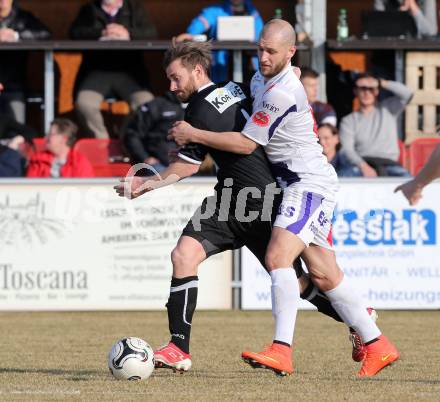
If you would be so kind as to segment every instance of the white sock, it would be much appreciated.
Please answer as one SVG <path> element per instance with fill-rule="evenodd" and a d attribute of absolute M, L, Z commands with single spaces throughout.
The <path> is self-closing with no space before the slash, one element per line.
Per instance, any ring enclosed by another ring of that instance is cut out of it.
<path fill-rule="evenodd" d="M 272 283 L 271 289 L 272 307 L 272 311 L 275 321 L 275 331 L 274 340 L 280 341 L 287 344 L 292 345 L 295 324 L 299 300 L 300 295 L 298 283 L 295 270 L 291 268 L 279 268 L 270 272 Z"/>
<path fill-rule="evenodd" d="M 350 286 L 349 281 L 344 277 L 340 284 L 335 288 L 329 291 L 324 292 L 329 299 L 333 307 L 338 313 L 348 327 L 353 327 L 359 335 L 364 343 L 368 342 L 380 336 L 381 332 L 369 315 L 366 307 L 363 303 L 360 297 L 358 297 Z"/>

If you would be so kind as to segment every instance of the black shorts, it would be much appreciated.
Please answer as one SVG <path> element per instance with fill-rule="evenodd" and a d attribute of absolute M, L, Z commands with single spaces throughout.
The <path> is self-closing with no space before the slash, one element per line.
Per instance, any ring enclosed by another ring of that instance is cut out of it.
<path fill-rule="evenodd" d="M 245 246 L 251 251 L 264 267 L 266 250 L 271 237 L 272 225 L 271 221 L 263 221 L 258 218 L 250 222 L 240 222 L 231 214 L 227 215 L 227 220 L 220 220 L 219 211 L 217 207 L 211 217 L 200 219 L 197 217 L 206 211 L 207 198 L 205 198 L 202 204 L 196 211 L 183 230 L 182 235 L 191 237 L 198 241 L 203 247 L 207 256 L 208 257 L 227 250 L 233 250 Z M 295 266 L 298 278 L 303 273 L 302 269 Z"/>

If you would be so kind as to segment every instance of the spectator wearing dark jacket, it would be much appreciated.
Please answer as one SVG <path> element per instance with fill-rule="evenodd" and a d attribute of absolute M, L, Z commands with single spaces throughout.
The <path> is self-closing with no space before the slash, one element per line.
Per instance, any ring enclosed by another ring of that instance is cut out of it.
<path fill-rule="evenodd" d="M 437 8 L 437 0 L 376 0 L 374 2 L 374 8 L 379 11 L 407 11 L 414 19 L 416 26 L 417 26 L 418 36 L 434 36 L 438 34 L 437 15 L 438 15 Z"/>
<path fill-rule="evenodd" d="M 12 138 L 0 140 L 0 178 L 11 177 L 23 177 L 24 175 L 25 160 L 22 156 L 19 150 L 21 146 L 25 141 L 24 137 L 18 135 Z"/>
<path fill-rule="evenodd" d="M 31 143 L 33 138 L 35 138 L 37 135 L 36 131 L 32 128 L 26 125 L 20 123 L 11 117 L 7 115 L 0 115 L 0 139 L 9 139 L 19 135 L 23 136 L 27 142 Z"/>
<path fill-rule="evenodd" d="M 151 101 L 140 106 L 130 118 L 123 130 L 122 137 L 124 145 L 128 152 L 133 163 L 146 163 L 153 166 L 158 172 L 169 165 L 168 152 L 175 147 L 174 142 L 167 140 L 168 131 L 172 126 L 175 121 L 184 119 L 184 111 L 180 102 L 173 93 L 168 92 L 162 97 L 158 97 Z"/>
<path fill-rule="evenodd" d="M 4 84 L 6 89 L 0 100 L 0 108 L 2 112 L 7 114 L 14 118 L 22 124 L 25 120 L 25 101 L 27 53 L 20 51 L 1 51 L 0 76 L 0 81 Z M 38 40 L 47 39 L 51 36 L 49 30 L 34 16 L 29 12 L 19 8 L 14 0 L 2 0 L 0 3 L 0 42 L 15 42 L 23 40 Z"/>
<path fill-rule="evenodd" d="M 67 119 L 55 119 L 52 123 L 48 134 L 46 137 L 46 150 L 31 156 L 27 172 L 27 177 L 39 178 L 82 177 L 95 177 L 93 167 L 86 157 L 72 148 L 76 138 L 77 127 L 74 123 Z"/>
<path fill-rule="evenodd" d="M 87 128 L 98 138 L 109 138 L 100 110 L 100 105 L 106 96 L 117 96 L 127 101 L 133 110 L 144 103 L 150 101 L 153 97 L 148 87 L 142 52 L 138 51 L 86 51 L 77 81 L 78 91 L 76 99 L 76 107 Z M 144 9 L 138 0 L 94 0 L 84 5 L 70 28 L 70 38 L 78 40 L 131 40 L 148 39 L 156 36 L 156 31 Z"/>

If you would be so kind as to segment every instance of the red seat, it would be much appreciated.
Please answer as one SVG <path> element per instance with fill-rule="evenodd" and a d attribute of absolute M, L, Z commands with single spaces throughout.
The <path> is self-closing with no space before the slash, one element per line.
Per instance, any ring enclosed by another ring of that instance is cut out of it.
<path fill-rule="evenodd" d="M 440 142 L 440 138 L 420 138 L 413 141 L 409 146 L 408 157 L 409 155 L 409 170 L 412 175 L 416 175 L 428 160 L 431 154 L 435 148 Z"/>
<path fill-rule="evenodd" d="M 399 149 L 399 159 L 398 161 L 400 165 L 406 168 L 407 168 L 407 153 L 406 148 L 404 142 L 399 139 L 398 141 Z"/>
<path fill-rule="evenodd" d="M 110 163 L 112 164 L 97 165 L 93 165 L 94 170 L 97 177 L 121 177 L 126 176 L 127 173 L 131 166 L 129 163 Z"/>
<path fill-rule="evenodd" d="M 110 177 L 125 176 L 131 165 L 124 162 L 129 160 L 125 157 L 119 140 L 109 139 L 80 139 L 73 148 L 88 158 L 94 168 L 97 177 Z"/>

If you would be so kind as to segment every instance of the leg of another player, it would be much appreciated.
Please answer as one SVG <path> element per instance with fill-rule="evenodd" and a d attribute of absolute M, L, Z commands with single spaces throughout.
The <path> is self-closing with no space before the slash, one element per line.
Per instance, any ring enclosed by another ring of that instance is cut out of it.
<path fill-rule="evenodd" d="M 347 325 L 358 331 L 364 343 L 368 342 L 380 336 L 380 331 L 376 325 L 370 318 L 367 311 L 360 298 L 354 293 L 350 287 L 348 279 L 345 278 L 343 273 L 337 265 L 334 251 L 312 244 L 303 252 L 302 255 L 310 274 L 317 285 L 327 296 L 336 310 Z"/>
<path fill-rule="evenodd" d="M 381 332 L 375 323 L 370 317 L 366 307 L 350 286 L 349 280 L 345 277 L 337 264 L 334 251 L 326 248 L 315 245 L 311 245 L 303 252 L 302 256 L 310 273 L 314 278 L 319 287 L 323 290 L 335 309 L 347 325 L 352 328 L 358 333 L 366 347 L 366 356 L 362 367 L 359 373 L 360 376 L 372 376 L 389 364 L 398 359 L 399 355 L 397 350 Z"/>
<path fill-rule="evenodd" d="M 278 374 L 283 375 L 291 374 L 293 370 L 291 351 L 292 342 L 299 300 L 299 286 L 295 270 L 292 267 L 292 263 L 305 247 L 304 243 L 295 235 L 282 228 L 275 227 L 272 232 L 271 239 L 267 248 L 265 265 L 271 277 L 272 284 L 271 288 L 272 310 L 275 322 L 275 332 L 273 340 L 273 344 L 261 352 L 250 352 L 246 351 L 241 354 L 244 361 L 256 367 L 260 366 L 271 369 Z"/>
<path fill-rule="evenodd" d="M 343 322 L 342 318 L 338 314 L 327 297 L 316 285 L 313 281 L 308 274 L 303 271 L 298 278 L 301 299 L 306 300 L 316 307 L 319 312 L 339 322 Z M 297 266 L 299 259 L 297 259 L 294 264 L 298 276 L 298 271 Z"/>
<path fill-rule="evenodd" d="M 166 305 L 168 314 L 169 326 L 171 340 L 169 344 L 155 352 L 155 358 L 158 367 L 166 367 L 186 371 L 191 367 L 191 359 L 189 353 L 190 335 L 193 315 L 196 308 L 198 288 L 198 267 L 200 263 L 206 259 L 206 254 L 200 242 L 188 236 L 182 236 L 179 240 L 177 245 L 172 252 L 171 257 L 173 265 L 173 276 L 171 281 L 170 294 L 168 301 Z"/>

